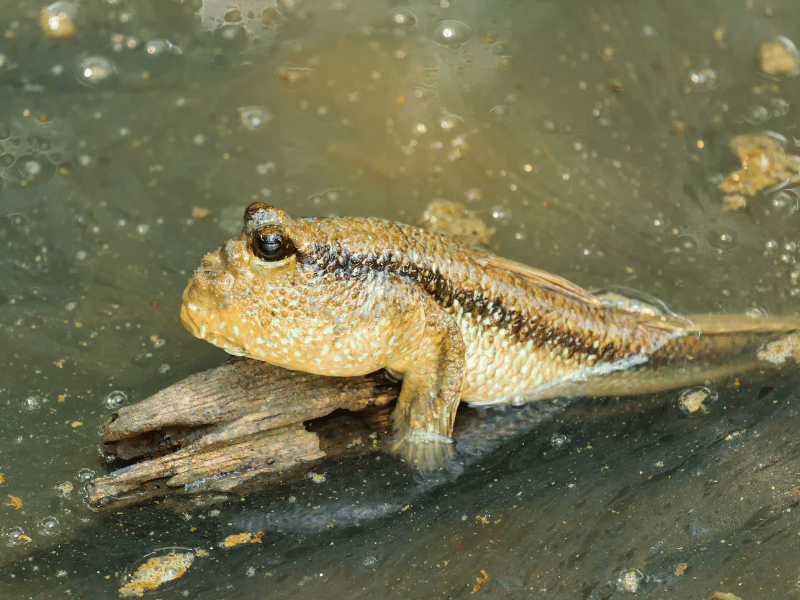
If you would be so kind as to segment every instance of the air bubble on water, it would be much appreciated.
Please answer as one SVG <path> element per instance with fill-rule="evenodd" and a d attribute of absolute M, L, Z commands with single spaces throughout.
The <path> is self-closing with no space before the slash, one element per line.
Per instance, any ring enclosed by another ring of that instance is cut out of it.
<path fill-rule="evenodd" d="M 415 26 L 417 22 L 416 16 L 410 9 L 403 7 L 394 9 L 390 12 L 387 18 L 391 26 L 397 27 L 398 28 L 409 29 Z"/>
<path fill-rule="evenodd" d="M 27 541 L 24 530 L 20 527 L 9 527 L 3 531 L 3 537 L 5 538 L 7 546 L 16 546 L 23 543 L 23 542 Z"/>
<path fill-rule="evenodd" d="M 507 117 L 509 113 L 509 109 L 505 104 L 501 104 L 495 106 L 489 111 L 491 116 L 498 122 L 503 122 Z"/>
<path fill-rule="evenodd" d="M 764 244 L 764 256 L 769 256 L 775 253 L 779 246 L 778 242 L 775 240 L 767 240 Z"/>
<path fill-rule="evenodd" d="M 42 402 L 41 398 L 35 395 L 32 395 L 27 397 L 24 401 L 24 405 L 26 409 L 31 411 L 36 410 L 40 408 Z"/>
<path fill-rule="evenodd" d="M 102 402 L 105 407 L 114 411 L 127 402 L 128 402 L 129 398 L 126 392 L 119 390 L 114 390 L 105 396 Z"/>
<path fill-rule="evenodd" d="M 742 121 L 750 124 L 754 124 L 758 125 L 766 123 L 771 118 L 772 114 L 770 110 L 766 106 L 760 105 L 755 105 L 747 108 L 741 118 Z"/>
<path fill-rule="evenodd" d="M 37 161 L 33 159 L 24 161 L 20 168 L 21 174 L 27 178 L 32 178 L 41 173 L 42 169 L 42 165 Z"/>
<path fill-rule="evenodd" d="M 514 407 L 521 407 L 525 405 L 526 403 L 526 399 L 521 395 L 516 395 L 512 397 L 510 401 L 510 405 Z"/>
<path fill-rule="evenodd" d="M 776 97 L 770 100 L 772 116 L 776 118 L 784 116 L 789 113 L 790 106 L 790 102 L 784 98 Z"/>
<path fill-rule="evenodd" d="M 745 310 L 745 315 L 749 318 L 756 320 L 766 320 L 768 317 L 768 313 L 764 308 L 760 307 L 752 307 Z"/>
<path fill-rule="evenodd" d="M 262 128 L 272 121 L 273 117 L 269 110 L 264 107 L 257 106 L 238 107 L 239 118 L 241 123 L 244 128 L 250 131 L 256 131 Z"/>
<path fill-rule="evenodd" d="M 637 569 L 628 569 L 620 572 L 619 576 L 617 577 L 616 584 L 617 590 L 621 591 L 634 593 L 638 592 L 643 582 L 644 576 L 642 572 Z"/>
<path fill-rule="evenodd" d="M 165 374 L 169 372 L 171 368 L 171 365 L 165 363 L 160 365 L 158 370 L 160 374 Z"/>
<path fill-rule="evenodd" d="M 92 86 L 97 86 L 112 80 L 116 75 L 118 70 L 115 64 L 106 58 L 99 56 L 91 56 L 82 60 L 78 66 L 76 75 L 78 80 L 87 85 Z"/>
<path fill-rule="evenodd" d="M 502 205 L 496 205 L 491 208 L 491 215 L 493 219 L 503 222 L 507 222 L 512 217 L 512 212 L 510 208 L 506 206 Z"/>
<path fill-rule="evenodd" d="M 733 248 L 737 245 L 737 237 L 734 231 L 723 227 L 719 227 L 710 231 L 707 238 L 710 245 L 720 250 L 729 250 Z"/>
<path fill-rule="evenodd" d="M 241 23 L 226 23 L 216 30 L 222 39 L 228 42 L 244 41 L 247 36 L 246 28 Z"/>
<path fill-rule="evenodd" d="M 68 497 L 74 490 L 74 485 L 68 481 L 58 483 L 54 487 L 57 494 L 62 497 Z"/>
<path fill-rule="evenodd" d="M 550 436 L 549 442 L 551 446 L 555 449 L 559 449 L 564 447 L 569 441 L 569 437 L 562 434 L 555 433 Z"/>
<path fill-rule="evenodd" d="M 435 41 L 451 48 L 456 48 L 464 44 L 472 38 L 473 33 L 469 26 L 457 20 L 445 20 L 438 23 L 433 36 Z"/>
<path fill-rule="evenodd" d="M 267 161 L 269 162 L 259 164 L 255 166 L 256 171 L 259 175 L 266 176 L 270 176 L 275 174 L 277 170 L 277 166 L 275 162 L 271 161 Z"/>
<path fill-rule="evenodd" d="M 770 199 L 770 203 L 777 213 L 787 216 L 796 212 L 798 208 L 798 188 L 789 189 L 781 190 L 773 194 Z"/>
<path fill-rule="evenodd" d="M 167 52 L 172 48 L 172 44 L 165 40 L 159 39 L 154 39 L 146 43 L 145 47 L 145 51 L 147 55 L 152 56 L 158 56 Z"/>
<path fill-rule="evenodd" d="M 37 530 L 40 534 L 45 535 L 54 535 L 57 533 L 59 522 L 57 518 L 53 516 L 47 516 L 40 520 L 37 524 Z"/>
<path fill-rule="evenodd" d="M 223 18 L 225 22 L 241 22 L 243 19 L 241 11 L 238 9 L 232 9 L 225 14 Z"/>
<path fill-rule="evenodd" d="M 463 122 L 463 118 L 461 116 L 453 114 L 447 114 L 439 118 L 439 124 L 442 130 L 450 130 L 454 128 L 458 123 Z"/>
<path fill-rule="evenodd" d="M 95 478 L 96 474 L 94 470 L 87 468 L 82 468 L 76 473 L 76 478 L 80 481 L 88 482 Z"/>
<path fill-rule="evenodd" d="M 679 408 L 685 413 L 694 413 L 698 411 L 706 414 L 708 405 L 713 402 L 718 398 L 718 393 L 710 388 L 705 386 L 694 386 L 682 390 L 679 397 Z"/>
<path fill-rule="evenodd" d="M 710 68 L 704 68 L 695 71 L 691 71 L 686 75 L 686 79 L 689 89 L 693 91 L 703 92 L 711 90 L 718 86 L 717 74 Z"/>

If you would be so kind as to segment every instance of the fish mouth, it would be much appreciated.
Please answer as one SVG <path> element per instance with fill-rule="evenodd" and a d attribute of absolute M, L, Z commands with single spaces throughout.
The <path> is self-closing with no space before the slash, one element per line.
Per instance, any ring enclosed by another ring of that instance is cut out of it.
<path fill-rule="evenodd" d="M 212 314 L 196 301 L 194 297 L 196 290 L 192 280 L 184 292 L 180 315 L 181 322 L 192 335 L 209 343 L 235 356 L 242 356 L 248 353 L 237 345 L 235 341 L 214 329 L 209 329 L 207 324 L 212 322 Z"/>

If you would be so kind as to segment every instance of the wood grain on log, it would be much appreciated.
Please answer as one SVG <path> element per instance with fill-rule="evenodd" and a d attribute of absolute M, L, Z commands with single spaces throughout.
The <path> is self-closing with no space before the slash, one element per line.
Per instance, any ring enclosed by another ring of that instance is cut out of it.
<path fill-rule="evenodd" d="M 141 461 L 90 482 L 88 498 L 91 505 L 98 508 L 111 508 L 163 495 L 202 491 L 224 492 L 241 491 L 246 484 L 273 482 L 285 479 L 323 459 L 343 455 L 349 445 L 339 440 L 321 440 L 319 434 L 308 430 L 304 423 L 325 417 L 339 409 L 356 412 L 365 411 L 366 418 L 357 427 L 348 429 L 349 438 L 370 434 L 367 423 L 386 425 L 391 403 L 398 397 L 399 385 L 390 381 L 380 372 L 361 377 L 333 378 L 286 370 L 250 359 L 237 359 L 219 367 L 193 375 L 132 406 L 122 407 L 103 427 L 104 440 L 111 454 L 120 459 Z M 336 432 L 336 427 L 331 423 L 319 427 L 319 432 Z"/>

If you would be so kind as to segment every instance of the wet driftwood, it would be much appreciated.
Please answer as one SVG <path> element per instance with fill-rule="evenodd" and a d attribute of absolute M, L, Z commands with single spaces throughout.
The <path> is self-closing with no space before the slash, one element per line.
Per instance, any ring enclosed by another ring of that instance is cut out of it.
<path fill-rule="evenodd" d="M 100 508 L 116 507 L 154 497 L 200 491 L 219 492 L 242 491 L 248 485 L 283 480 L 323 459 L 343 455 L 353 448 L 375 443 L 373 429 L 386 430 L 391 402 L 397 398 L 399 385 L 388 380 L 382 372 L 362 377 L 335 378 L 290 371 L 248 359 L 237 359 L 219 367 L 189 377 L 137 404 L 121 408 L 103 427 L 104 440 L 110 456 L 136 463 L 90 482 L 88 498 L 91 505 Z M 361 419 L 323 418 L 338 410 L 359 411 Z M 311 427 L 303 424 L 318 419 Z"/>

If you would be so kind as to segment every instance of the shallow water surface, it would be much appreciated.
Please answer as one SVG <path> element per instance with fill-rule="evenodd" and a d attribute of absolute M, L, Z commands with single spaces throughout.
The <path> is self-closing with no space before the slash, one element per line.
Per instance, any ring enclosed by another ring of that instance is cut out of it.
<path fill-rule="evenodd" d="M 800 44 L 800 7 L 793 1 L 688 1 L 538 2 L 444 0 L 435 2 L 123 0 L 56 3 L 0 0 L 0 290 L 0 492 L 2 497 L 0 596 L 12 598 L 117 598 L 124 578 L 146 560 L 177 547 L 196 555 L 185 576 L 148 595 L 161 598 L 361 597 L 418 598 L 710 598 L 719 590 L 746 599 L 800 595 L 797 378 L 788 373 L 715 384 L 708 410 L 686 415 L 679 407 L 680 391 L 645 398 L 595 400 L 475 413 L 461 447 L 480 456 L 462 471 L 433 480 L 420 477 L 392 457 L 375 455 L 318 467 L 317 476 L 243 497 L 166 501 L 104 513 L 92 513 L 83 502 L 83 484 L 108 470 L 100 451 L 100 426 L 114 410 L 226 359 L 218 350 L 191 337 L 179 324 L 180 294 L 202 255 L 238 233 L 246 204 L 261 199 L 295 216 L 349 214 L 413 221 L 435 198 L 462 202 L 497 230 L 491 247 L 500 254 L 561 275 L 587 288 L 634 290 L 659 299 L 676 312 L 798 313 L 798 190 L 787 180 L 747 198 L 747 207 L 729 211 L 718 183 L 741 166 L 728 144 L 736 135 L 768 133 L 794 155 L 798 76 L 761 73 L 757 59 L 760 45 L 782 37 Z M 43 12 L 66 15 L 76 31 L 57 38 Z M 257 542 L 223 549 L 225 536 L 264 532 Z M 516 431 L 492 443 L 489 431 Z"/>

